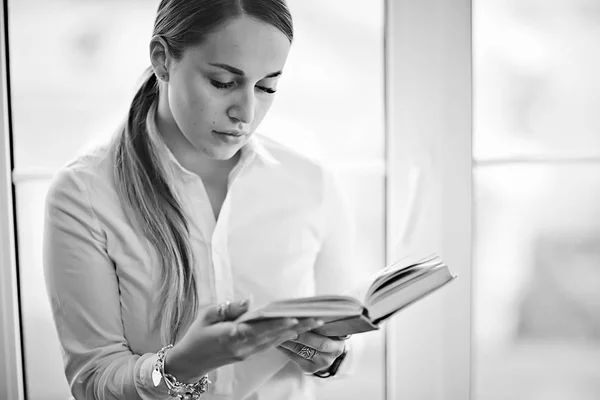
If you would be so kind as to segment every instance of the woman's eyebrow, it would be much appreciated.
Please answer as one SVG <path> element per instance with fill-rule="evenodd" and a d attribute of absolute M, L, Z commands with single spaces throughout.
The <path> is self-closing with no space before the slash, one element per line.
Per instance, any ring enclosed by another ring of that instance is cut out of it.
<path fill-rule="evenodd" d="M 239 69 L 226 64 L 218 63 L 210 63 L 209 65 L 224 69 L 233 74 L 241 76 L 245 76 L 245 73 L 241 70 Z M 278 72 L 271 73 L 267 75 L 263 79 L 269 78 L 273 78 L 281 75 L 283 71 L 276 71 Z"/>

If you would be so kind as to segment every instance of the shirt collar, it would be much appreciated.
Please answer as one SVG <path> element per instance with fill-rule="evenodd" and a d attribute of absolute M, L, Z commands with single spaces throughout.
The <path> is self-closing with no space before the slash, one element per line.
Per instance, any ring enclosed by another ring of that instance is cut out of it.
<path fill-rule="evenodd" d="M 187 173 L 191 173 L 182 166 L 172 153 L 159 133 L 156 124 L 156 116 L 157 102 L 149 110 L 146 122 L 149 138 L 153 143 L 158 153 L 159 157 L 166 167 L 169 165 Z M 261 135 L 253 134 L 246 144 L 241 149 L 241 155 L 238 166 L 242 167 L 250 164 L 253 160 L 257 159 L 265 165 L 271 167 L 279 165 L 280 163 L 265 146 L 263 142 L 264 140 Z M 164 168 L 169 170 L 172 168 Z"/>
<path fill-rule="evenodd" d="M 264 140 L 262 136 L 254 133 L 247 143 L 242 149 L 242 153 L 245 151 L 253 154 L 263 163 L 268 166 L 275 166 L 281 164 L 264 145 Z"/>

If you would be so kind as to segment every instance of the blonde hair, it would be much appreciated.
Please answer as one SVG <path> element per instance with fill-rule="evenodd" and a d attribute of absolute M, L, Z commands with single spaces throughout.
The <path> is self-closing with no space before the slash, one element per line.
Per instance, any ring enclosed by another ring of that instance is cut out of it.
<path fill-rule="evenodd" d="M 158 81 L 151 67 L 144 74 L 142 84 L 134 97 L 124 126 L 116 134 L 110 148 L 115 164 L 114 178 L 118 194 L 126 213 L 140 229 L 151 244 L 160 258 L 160 285 L 155 302 L 157 306 L 153 320 L 153 328 L 159 330 L 163 345 L 175 342 L 183 327 L 195 317 L 198 307 L 197 280 L 189 238 L 189 230 L 182 207 L 169 181 L 169 174 L 164 167 L 156 144 L 148 133 L 147 119 L 152 107 L 157 107 L 159 95 Z M 187 47 L 201 43 L 203 39 L 229 19 L 242 15 L 248 15 L 275 26 L 286 35 L 291 42 L 293 38 L 292 19 L 284 0 L 162 0 L 158 8 L 153 35 L 162 37 L 169 48 L 170 55 L 176 60 L 180 59 Z"/>

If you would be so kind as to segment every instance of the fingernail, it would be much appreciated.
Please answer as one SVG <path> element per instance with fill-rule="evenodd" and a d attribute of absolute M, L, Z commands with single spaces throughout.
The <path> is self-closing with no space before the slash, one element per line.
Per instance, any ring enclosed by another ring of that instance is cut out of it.
<path fill-rule="evenodd" d="M 293 318 L 290 320 L 290 324 L 292 325 L 296 325 L 299 324 L 299 320 L 297 318 Z"/>
<path fill-rule="evenodd" d="M 319 319 L 319 320 L 316 321 L 316 325 L 320 327 L 320 326 L 324 325 L 324 321 Z"/>

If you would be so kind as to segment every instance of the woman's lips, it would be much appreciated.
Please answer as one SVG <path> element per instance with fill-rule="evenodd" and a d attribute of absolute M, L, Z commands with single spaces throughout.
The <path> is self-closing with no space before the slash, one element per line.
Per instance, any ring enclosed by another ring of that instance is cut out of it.
<path fill-rule="evenodd" d="M 244 132 L 236 131 L 214 131 L 219 134 L 223 134 L 232 136 L 241 137 L 239 136 L 244 136 L 245 134 Z"/>
<path fill-rule="evenodd" d="M 213 136 L 222 142 L 226 144 L 240 144 L 246 135 L 247 134 L 240 132 L 225 131 L 227 132 L 219 131 L 213 131 Z"/>

